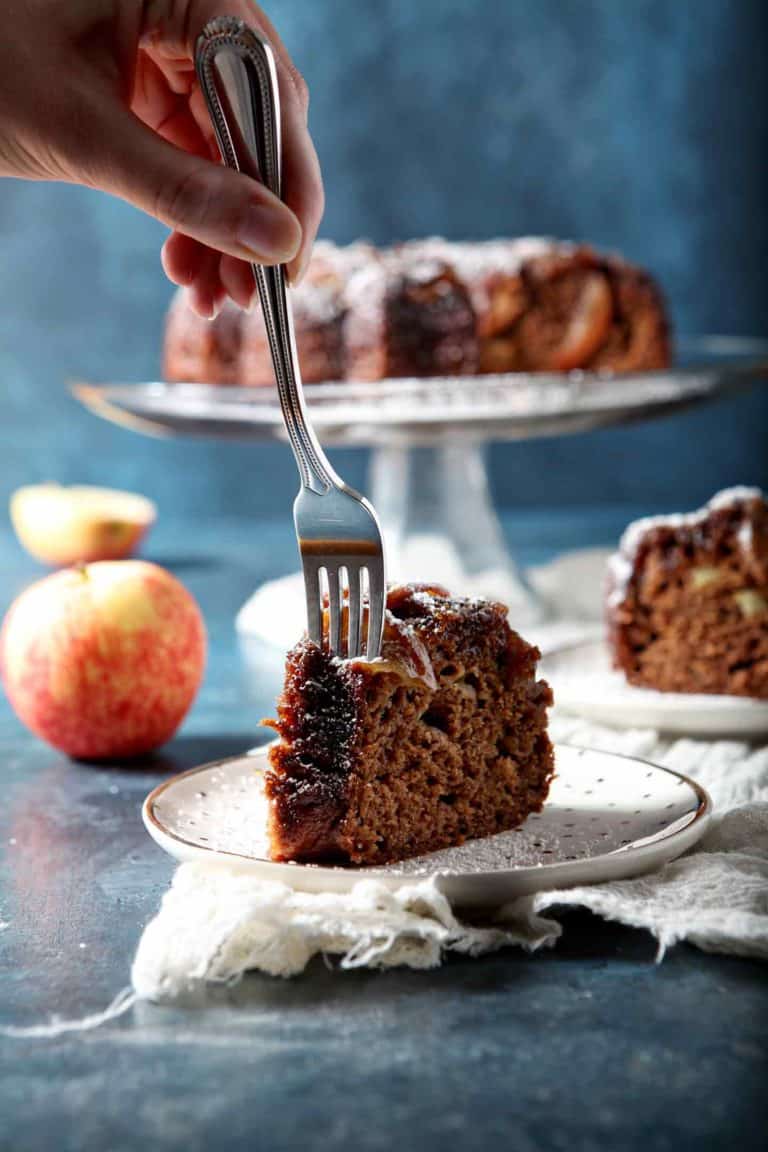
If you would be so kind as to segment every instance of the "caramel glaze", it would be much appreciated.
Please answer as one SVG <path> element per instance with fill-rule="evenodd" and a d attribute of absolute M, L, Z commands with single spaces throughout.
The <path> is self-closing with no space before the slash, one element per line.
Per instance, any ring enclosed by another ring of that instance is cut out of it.
<path fill-rule="evenodd" d="M 378 555 L 380 549 L 374 542 L 357 539 L 330 538 L 317 540 L 307 539 L 301 539 L 301 555 L 317 555 L 345 553 L 350 556 L 371 556 Z"/>

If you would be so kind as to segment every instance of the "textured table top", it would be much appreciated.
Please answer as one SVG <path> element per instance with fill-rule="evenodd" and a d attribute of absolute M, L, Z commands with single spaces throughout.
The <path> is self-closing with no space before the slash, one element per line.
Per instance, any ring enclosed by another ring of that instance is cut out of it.
<path fill-rule="evenodd" d="M 721 1149 L 737 1139 L 740 1152 L 763 1148 L 767 1005 L 765 968 L 743 960 L 712 957 L 682 945 L 657 967 L 649 937 L 581 914 L 568 914 L 558 949 L 536 957 L 512 950 L 479 960 L 453 959 L 437 972 L 341 973 L 319 963 L 291 983 L 258 976 L 185 1009 L 142 1004 L 111 1025 L 54 1040 L 0 1039 L 0 1148 L 17 1150 L 232 1149 L 245 1147 L 350 1149 L 546 1149 Z M 260 739 L 256 721 L 270 710 L 280 680 L 281 654 L 262 648 L 244 660 L 233 631 L 234 612 L 259 582 L 290 569 L 294 549 L 289 527 L 230 521 L 159 522 L 148 556 L 171 567 L 200 599 L 210 628 L 210 662 L 202 694 L 179 737 L 143 769 L 74 765 L 28 735 L 0 701 L 3 786 L 0 834 L 0 1024 L 28 1025 L 100 1011 L 127 982 L 134 945 L 169 881 L 174 866 L 144 833 L 138 811 L 147 791 L 171 772 L 248 748 Z M 558 547 L 611 543 L 629 513 L 619 511 L 519 517 L 507 527 L 525 560 L 538 563 Z M 8 535 L 0 538 L 6 602 L 38 571 Z"/>

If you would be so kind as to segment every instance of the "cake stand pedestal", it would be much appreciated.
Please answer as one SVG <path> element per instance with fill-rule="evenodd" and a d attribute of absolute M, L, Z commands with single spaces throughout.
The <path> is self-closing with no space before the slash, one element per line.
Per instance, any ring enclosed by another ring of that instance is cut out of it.
<path fill-rule="evenodd" d="M 369 490 L 373 504 L 382 520 L 387 547 L 387 562 L 390 578 L 399 582 L 441 582 L 452 590 L 469 595 L 484 595 L 508 604 L 512 618 L 522 626 L 540 621 L 544 613 L 540 602 L 526 582 L 509 553 L 491 496 L 486 465 L 486 447 L 482 443 L 460 438 L 455 441 L 432 445 L 397 444 L 376 448 L 371 457 Z"/>

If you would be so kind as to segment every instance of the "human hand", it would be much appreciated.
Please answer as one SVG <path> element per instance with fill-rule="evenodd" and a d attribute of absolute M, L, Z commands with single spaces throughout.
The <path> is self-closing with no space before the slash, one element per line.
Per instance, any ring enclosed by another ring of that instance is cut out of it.
<path fill-rule="evenodd" d="M 190 287 L 192 304 L 202 316 L 213 316 L 227 294 L 244 307 L 250 305 L 255 289 L 250 263 L 287 263 L 289 276 L 295 283 L 305 269 L 323 209 L 323 189 L 316 155 L 307 127 L 307 89 L 268 18 L 247 0 L 17 0 L 10 0 L 5 9 L 5 34 L 0 42 L 0 175 L 77 183 L 118 195 L 171 227 L 162 252 L 163 267 L 172 282 Z M 259 183 L 221 165 L 213 131 L 194 70 L 194 41 L 210 19 L 224 15 L 240 17 L 267 37 L 276 55 L 282 114 L 284 204 Z"/>

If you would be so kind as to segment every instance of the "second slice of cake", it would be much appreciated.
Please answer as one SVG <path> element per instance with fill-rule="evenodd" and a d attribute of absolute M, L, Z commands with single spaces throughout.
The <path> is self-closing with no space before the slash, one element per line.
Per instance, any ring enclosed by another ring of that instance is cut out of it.
<path fill-rule="evenodd" d="M 609 566 L 607 620 L 612 660 L 632 685 L 668 692 L 738 695 L 768 700 L 768 504 L 759 489 L 740 487 L 719 492 L 703 509 L 691 514 L 646 518 L 629 525 Z"/>
<path fill-rule="evenodd" d="M 371 662 L 339 659 L 304 639 L 289 653 L 284 691 L 278 703 L 278 742 L 272 747 L 265 785 L 270 807 L 270 835 L 272 859 L 377 864 L 429 852 L 517 826 L 544 804 L 553 770 L 553 749 L 547 734 L 547 708 L 552 702 L 550 686 L 535 677 L 539 653 L 508 626 L 506 607 L 484 600 L 453 598 L 439 587 L 401 586 L 389 591 L 382 658 Z"/>

